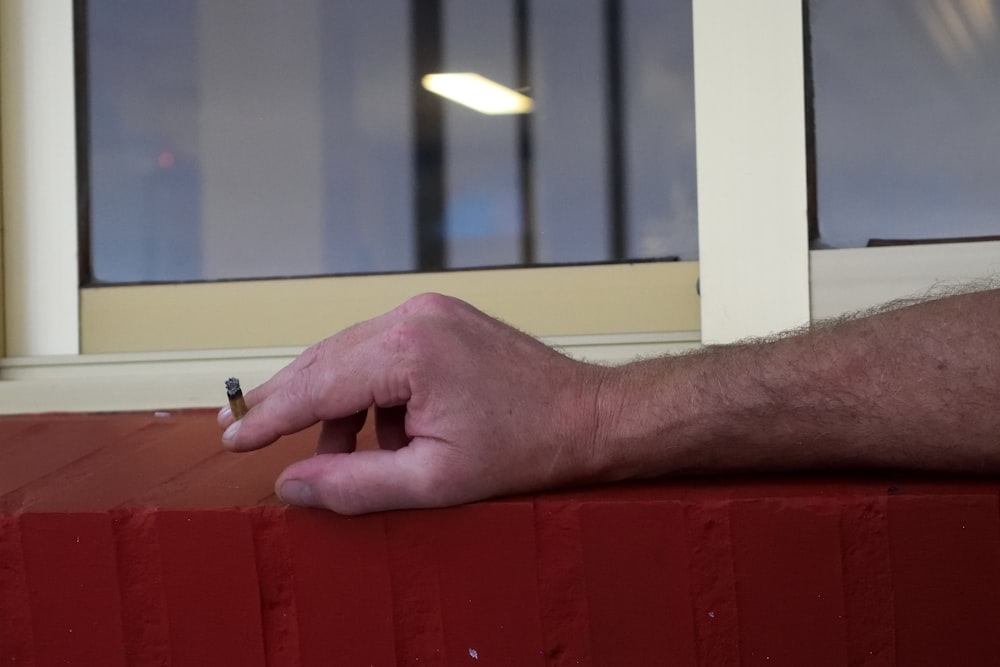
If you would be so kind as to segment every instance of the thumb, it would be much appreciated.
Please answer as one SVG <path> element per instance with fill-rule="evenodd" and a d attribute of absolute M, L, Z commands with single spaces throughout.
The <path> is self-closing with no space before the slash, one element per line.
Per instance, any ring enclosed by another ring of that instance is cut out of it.
<path fill-rule="evenodd" d="M 329 509 L 341 514 L 351 515 L 393 509 L 440 506 L 447 504 L 439 486 L 432 483 L 432 468 L 419 460 L 409 446 L 396 451 L 373 450 L 344 453 L 322 454 L 292 464 L 283 471 L 275 485 L 277 495 L 285 502 L 291 505 Z"/>

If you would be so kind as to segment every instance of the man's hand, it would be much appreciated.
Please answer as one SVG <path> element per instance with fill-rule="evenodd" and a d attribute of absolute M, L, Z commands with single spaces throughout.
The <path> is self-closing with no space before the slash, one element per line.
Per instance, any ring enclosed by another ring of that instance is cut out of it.
<path fill-rule="evenodd" d="M 289 503 L 326 507 L 346 514 L 393 508 L 440 506 L 573 483 L 701 472 L 866 468 L 880 467 L 997 474 L 1000 467 L 1000 289 L 959 295 L 829 324 L 780 338 L 707 349 L 694 354 L 639 361 L 612 369 L 575 362 L 457 300 L 435 295 L 419 296 L 391 312 L 321 342 L 248 396 L 249 414 L 236 425 L 225 409 L 220 415 L 226 446 L 237 451 L 260 448 L 284 435 L 323 421 L 317 457 L 290 466 L 278 480 L 279 495 Z M 354 452 L 355 437 L 373 405 L 380 451 Z"/>
<path fill-rule="evenodd" d="M 381 317 L 356 325 L 313 346 L 266 383 L 245 395 L 250 412 L 235 424 L 228 409 L 220 411 L 224 445 L 235 452 L 267 447 L 281 436 L 323 422 L 315 457 L 290 465 L 275 483 L 279 496 L 290 504 L 328 508 L 340 513 L 351 514 L 398 508 L 447 506 L 498 495 L 530 491 L 600 478 L 602 466 L 597 449 L 599 392 L 608 370 L 571 360 L 530 337 L 487 316 L 461 300 L 432 294 L 416 297 Z M 355 451 L 356 434 L 363 427 L 369 408 L 373 408 L 379 450 Z"/>

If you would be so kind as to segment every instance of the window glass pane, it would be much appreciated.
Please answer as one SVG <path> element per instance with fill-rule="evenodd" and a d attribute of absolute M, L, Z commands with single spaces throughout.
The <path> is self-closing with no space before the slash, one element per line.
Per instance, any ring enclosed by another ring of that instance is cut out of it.
<path fill-rule="evenodd" d="M 683 259 L 697 258 L 697 200 L 695 174 L 695 114 L 693 92 L 692 33 L 678 28 L 691 24 L 691 4 L 650 0 L 627 0 L 623 4 L 622 27 L 624 79 L 626 106 L 624 115 L 626 233 L 628 255 L 632 257 L 658 257 L 676 255 Z"/>
<path fill-rule="evenodd" d="M 537 253 L 542 262 L 587 261 L 610 256 L 608 219 L 613 213 L 609 208 L 609 174 L 611 166 L 607 150 L 608 76 L 606 53 L 601 47 L 606 25 L 603 21 L 602 0 L 547 0 L 533 3 L 531 14 L 533 26 L 532 53 L 533 71 L 538 109 L 532 120 L 536 136 L 533 148 L 536 207 L 535 227 L 539 231 Z"/>
<path fill-rule="evenodd" d="M 691 2 L 647 0 L 262 0 L 142 2 L 102 0 L 79 3 L 80 129 L 86 147 L 81 196 L 85 203 L 84 282 L 94 285 L 441 270 L 456 268 L 697 258 Z M 473 73 L 522 94 L 533 106 L 524 113 L 486 114 L 425 89 L 424 74 Z"/>
<path fill-rule="evenodd" d="M 883 241 L 926 240 L 1000 235 L 1000 189 L 996 186 L 1000 163 L 1000 40 L 998 33 L 998 3 L 990 0 L 811 0 L 809 7 L 815 122 L 818 227 L 820 247 L 858 247 Z"/>
<path fill-rule="evenodd" d="M 521 258 L 522 210 L 519 182 L 518 137 L 522 114 L 490 116 L 455 103 L 443 104 L 445 181 L 446 199 L 444 209 L 445 267 L 467 267 L 518 264 Z M 517 61 L 514 6 L 513 0 L 443 0 L 442 72 L 475 72 L 489 79 L 517 89 Z"/>

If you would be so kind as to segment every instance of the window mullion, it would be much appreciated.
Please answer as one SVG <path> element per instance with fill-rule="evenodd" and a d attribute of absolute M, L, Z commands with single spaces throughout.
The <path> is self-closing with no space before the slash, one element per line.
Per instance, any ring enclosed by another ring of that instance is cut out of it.
<path fill-rule="evenodd" d="M 809 322 L 809 291 L 802 4 L 783 0 L 737 4 L 723 0 L 700 0 L 693 5 L 695 55 L 699 228 L 702 336 L 705 343 L 724 343 L 750 336 L 761 336 Z"/>
<path fill-rule="evenodd" d="M 79 352 L 76 165 L 75 134 L 73 12 L 72 0 L 4 0 L 0 5 L 0 116 L 2 120 L 3 195 L 6 350 L 8 356 L 75 354 Z"/>

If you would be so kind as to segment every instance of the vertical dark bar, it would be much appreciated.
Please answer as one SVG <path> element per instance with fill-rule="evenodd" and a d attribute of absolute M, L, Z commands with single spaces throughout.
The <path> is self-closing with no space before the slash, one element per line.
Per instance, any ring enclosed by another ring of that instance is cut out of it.
<path fill-rule="evenodd" d="M 809 0 L 802 0 L 804 62 L 805 120 L 805 126 L 807 193 L 807 206 L 808 236 L 810 243 L 819 239 L 818 211 L 817 206 L 818 200 L 815 122 L 815 109 L 814 105 L 815 91 L 812 67 L 811 32 Z"/>
<path fill-rule="evenodd" d="M 619 0 L 605 0 L 605 48 L 607 85 L 608 90 L 606 112 L 607 119 L 608 207 L 610 259 L 614 261 L 625 260 L 627 251 L 627 241 L 625 225 L 626 207 L 624 188 L 624 92 L 621 43 L 621 10 Z"/>
<path fill-rule="evenodd" d="M 445 201 L 444 180 L 443 107 L 441 97 L 423 89 L 421 82 L 424 75 L 441 71 L 442 57 L 442 15 L 441 0 L 410 0 L 410 12 L 412 31 L 412 65 L 413 71 L 412 94 L 414 113 L 414 144 L 415 196 L 417 234 L 417 263 L 419 271 L 438 271 L 445 268 L 445 244 L 443 218 Z"/>
<path fill-rule="evenodd" d="M 535 238 L 534 181 L 531 114 L 520 114 L 518 118 L 517 132 L 519 173 L 522 215 L 521 248 L 522 261 L 526 266 L 536 262 Z M 530 21 L 528 13 L 528 0 L 515 0 L 515 37 L 517 84 L 519 91 L 533 98 L 535 96 L 531 88 L 530 71 Z"/>
<path fill-rule="evenodd" d="M 77 221 L 78 247 L 79 286 L 93 285 L 91 236 L 90 177 L 90 150 L 88 54 L 89 45 L 87 0 L 74 0 L 73 8 L 75 100 L 77 199 L 78 216 Z"/>

